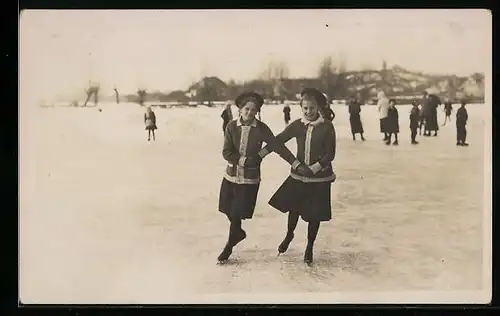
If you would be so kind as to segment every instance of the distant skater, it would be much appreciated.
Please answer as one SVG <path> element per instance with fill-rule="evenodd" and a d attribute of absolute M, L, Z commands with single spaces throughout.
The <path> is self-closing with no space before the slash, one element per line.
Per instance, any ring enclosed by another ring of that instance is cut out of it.
<path fill-rule="evenodd" d="M 151 134 L 153 138 L 153 141 L 155 141 L 155 131 L 157 128 L 156 121 L 156 117 L 150 106 L 147 106 L 146 109 L 144 116 L 145 129 L 148 131 L 148 141 L 152 140 L 151 139 Z"/>
<path fill-rule="evenodd" d="M 419 143 L 420 142 L 416 141 L 417 131 L 419 127 L 420 116 L 419 105 L 417 101 L 413 99 L 412 104 L 412 108 L 410 112 L 410 124 L 411 140 L 411 144 L 415 144 L 414 145 Z"/>
<path fill-rule="evenodd" d="M 456 117 L 457 138 L 457 142 L 456 145 L 459 146 L 469 146 L 469 145 L 466 141 L 467 132 L 466 128 L 466 124 L 468 120 L 468 113 L 466 107 L 465 109 L 466 101 L 462 99 L 461 103 L 461 107 L 457 110 Z"/>
<path fill-rule="evenodd" d="M 453 107 L 452 108 L 452 103 L 450 100 L 446 100 L 444 103 L 445 118 L 444 121 L 443 126 L 445 126 L 447 121 L 451 122 L 451 115 Z"/>
<path fill-rule="evenodd" d="M 428 94 L 425 90 L 424 92 L 424 96 L 422 100 L 423 113 L 425 120 L 424 136 L 431 136 L 431 132 L 434 131 L 434 136 L 438 135 L 439 126 L 437 116 L 437 109 L 441 102 L 437 96 Z"/>
<path fill-rule="evenodd" d="M 227 103 L 226 103 L 225 107 L 221 114 L 221 117 L 223 121 L 223 123 L 222 127 L 223 133 L 225 133 L 226 127 L 229 122 L 233 120 L 232 110 L 231 107 L 231 103 L 229 102 Z"/>
<path fill-rule="evenodd" d="M 291 165 L 293 169 L 298 168 L 300 164 L 286 146 L 277 140 L 268 126 L 255 117 L 260 110 L 264 102 L 263 97 L 253 92 L 245 92 L 236 98 L 235 103 L 239 110 L 239 118 L 228 123 L 224 137 L 224 143 L 222 152 L 223 158 L 227 161 L 227 165 L 220 189 L 219 200 L 219 212 L 225 214 L 230 222 L 228 239 L 222 251 L 217 258 L 217 263 L 222 264 L 226 263 L 233 251 L 233 247 L 246 238 L 246 233 L 242 228 L 242 220 L 251 219 L 253 216 L 261 180 L 260 173 L 261 160 L 265 155 L 261 152 L 263 141 L 273 151 L 277 153 Z M 302 166 L 300 170 L 304 171 L 306 167 Z"/>
<path fill-rule="evenodd" d="M 391 138 L 393 134 L 395 139 L 392 144 L 397 146 L 399 143 L 398 144 L 399 122 L 399 118 L 398 111 L 396 107 L 396 101 L 392 99 L 389 102 L 389 106 L 387 120 L 387 126 L 388 138 L 386 141 L 386 145 L 390 145 L 391 143 Z"/>
<path fill-rule="evenodd" d="M 378 100 L 377 105 L 377 111 L 379 112 L 380 128 L 380 132 L 384 134 L 383 142 L 384 141 L 385 143 L 389 139 L 389 135 L 387 125 L 388 127 L 387 121 L 389 106 L 389 100 L 386 96 L 384 91 L 380 91 L 377 96 Z"/>
<path fill-rule="evenodd" d="M 291 118 L 291 110 L 288 104 L 285 104 L 284 108 L 283 109 L 285 125 L 288 125 Z"/>
<path fill-rule="evenodd" d="M 350 116 L 350 124 L 353 141 L 357 140 L 355 134 L 359 133 L 362 141 L 366 141 L 363 135 L 364 132 L 363 127 L 361 120 L 360 114 L 361 110 L 361 103 L 355 98 L 354 98 L 349 101 L 348 109 Z"/>
<path fill-rule="evenodd" d="M 335 181 L 336 177 L 332 167 L 332 163 L 335 157 L 336 147 L 336 134 L 332 122 L 319 115 L 319 109 L 325 106 L 326 100 L 323 94 L 315 89 L 304 89 L 300 103 L 303 114 L 303 118 L 294 121 L 286 127 L 284 131 L 275 137 L 284 144 L 292 138 L 296 138 L 297 144 L 297 159 L 302 162 L 297 169 L 292 169 L 289 176 L 278 189 L 269 201 L 269 205 L 283 213 L 288 213 L 286 236 L 278 247 L 278 254 L 285 253 L 294 237 L 294 233 L 300 216 L 308 224 L 307 235 L 307 244 L 304 254 L 304 261 L 307 265 L 311 265 L 313 261 L 313 248 L 321 222 L 331 221 L 332 216 L 331 193 L 331 184 Z M 304 165 L 307 173 L 301 174 L 299 169 Z M 264 147 L 263 154 L 267 154 L 268 150 Z"/>

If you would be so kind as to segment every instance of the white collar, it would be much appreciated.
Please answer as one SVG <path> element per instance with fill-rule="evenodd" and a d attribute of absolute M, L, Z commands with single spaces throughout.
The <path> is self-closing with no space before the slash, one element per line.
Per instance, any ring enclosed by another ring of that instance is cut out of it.
<path fill-rule="evenodd" d="M 323 117 L 320 114 L 318 118 L 314 121 L 310 121 L 303 117 L 302 119 L 301 117 L 301 122 L 306 126 L 310 124 L 311 125 L 315 126 L 319 124 L 324 122 L 325 121 Z"/>
<path fill-rule="evenodd" d="M 241 126 L 243 125 L 241 116 L 239 116 L 237 120 L 237 126 Z M 255 127 L 257 126 L 257 120 L 255 117 L 254 119 L 250 125 L 250 126 Z"/>

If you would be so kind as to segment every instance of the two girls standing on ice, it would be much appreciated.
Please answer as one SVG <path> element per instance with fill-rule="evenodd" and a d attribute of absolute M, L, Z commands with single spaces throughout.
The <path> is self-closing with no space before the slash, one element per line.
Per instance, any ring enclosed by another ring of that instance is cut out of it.
<path fill-rule="evenodd" d="M 268 126 L 256 118 L 264 102 L 262 96 L 253 92 L 246 92 L 237 97 L 235 102 L 240 114 L 239 118 L 228 123 L 225 132 L 222 154 L 227 163 L 226 170 L 221 185 L 219 199 L 219 211 L 226 215 L 230 223 L 229 234 L 227 242 L 217 259 L 219 264 L 225 263 L 232 253 L 233 247 L 246 238 L 246 233 L 241 226 L 241 221 L 245 219 L 252 219 L 260 184 L 260 163 L 265 154 L 261 150 L 264 141 L 271 150 L 277 152 L 282 158 L 288 162 L 299 175 L 307 174 L 307 168 L 299 162 L 283 143 L 277 140 Z"/>
<path fill-rule="evenodd" d="M 297 159 L 302 162 L 300 166 L 305 166 L 303 173 L 301 168 L 292 168 L 289 176 L 270 199 L 269 205 L 284 213 L 289 213 L 286 234 L 278 249 L 279 254 L 286 252 L 294 236 L 294 232 L 300 216 L 308 224 L 307 243 L 304 255 L 304 262 L 310 266 L 313 261 L 313 246 L 319 230 L 320 222 L 332 220 L 331 201 L 331 185 L 336 179 L 332 166 L 336 150 L 336 135 L 334 127 L 331 121 L 322 117 L 319 112 L 327 107 L 327 100 L 321 92 L 315 89 L 308 88 L 302 92 L 300 104 L 303 114 L 303 118 L 294 121 L 286 127 L 284 131 L 275 137 L 283 144 L 295 137 L 297 144 Z M 270 150 L 267 145 L 259 154 L 263 157 L 268 154 Z"/>
<path fill-rule="evenodd" d="M 156 122 L 156 117 L 150 106 L 146 106 L 146 111 L 144 114 L 144 120 L 145 128 L 148 132 L 148 141 L 152 140 L 151 139 L 151 134 L 153 137 L 153 141 L 155 141 L 155 130 L 157 129 Z"/>

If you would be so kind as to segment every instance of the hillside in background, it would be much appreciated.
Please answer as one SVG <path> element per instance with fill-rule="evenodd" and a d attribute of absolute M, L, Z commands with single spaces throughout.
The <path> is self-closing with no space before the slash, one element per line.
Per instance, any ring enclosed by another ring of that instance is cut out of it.
<path fill-rule="evenodd" d="M 395 66 L 389 69 L 380 70 L 350 71 L 334 75 L 333 84 L 329 84 L 330 98 L 335 99 L 346 99 L 358 94 L 362 100 L 369 101 L 375 98 L 378 91 L 384 90 L 389 97 L 406 98 L 421 97 L 423 90 L 436 94 L 443 99 L 448 98 L 455 101 L 464 98 L 476 102 L 484 102 L 485 89 L 484 84 L 484 74 L 474 73 L 467 77 L 462 77 L 454 75 L 435 75 L 418 72 L 410 71 L 399 66 Z M 237 83 L 232 80 L 226 83 L 217 77 L 212 76 L 203 78 L 183 90 L 178 90 L 170 92 L 147 91 L 145 102 L 170 102 L 183 103 L 194 102 L 199 103 L 232 100 L 242 91 L 252 90 L 262 94 L 266 99 L 275 100 L 297 100 L 299 92 L 305 87 L 312 87 L 317 88 L 326 93 L 324 80 L 317 78 L 284 78 L 277 80 L 271 80 L 259 79 L 241 83 Z M 138 94 L 129 94 L 122 96 L 125 102 L 138 102 Z M 104 100 L 114 100 L 114 96 L 105 96 Z"/>

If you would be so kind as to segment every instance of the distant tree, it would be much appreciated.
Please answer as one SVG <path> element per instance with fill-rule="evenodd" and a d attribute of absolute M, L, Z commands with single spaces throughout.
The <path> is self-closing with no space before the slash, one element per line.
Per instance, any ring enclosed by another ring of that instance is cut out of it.
<path fill-rule="evenodd" d="M 268 86 L 266 86 L 265 91 L 265 96 L 273 100 L 279 100 L 283 101 L 287 93 L 284 83 L 284 80 L 288 79 L 289 75 L 289 69 L 286 63 L 281 61 L 270 61 L 267 66 L 265 70 L 260 74 L 260 79 L 268 82 Z"/>
<path fill-rule="evenodd" d="M 142 107 L 144 104 L 144 102 L 147 94 L 145 89 L 139 89 L 137 92 L 138 98 L 138 102 Z"/>
<path fill-rule="evenodd" d="M 325 94 L 325 91 L 327 95 L 330 100 L 329 101 L 333 98 L 337 96 L 335 92 L 337 81 L 338 76 L 337 69 L 334 64 L 333 58 L 329 56 L 323 59 L 319 67 L 318 74 L 318 79 L 320 83 L 322 89 Z"/>
<path fill-rule="evenodd" d="M 348 74 L 347 73 L 347 62 L 344 54 L 340 54 L 339 56 L 338 67 L 338 76 L 336 82 L 335 89 L 337 93 L 337 97 L 339 97 L 344 98 L 348 96 L 348 90 L 349 86 L 348 81 L 346 78 Z"/>

